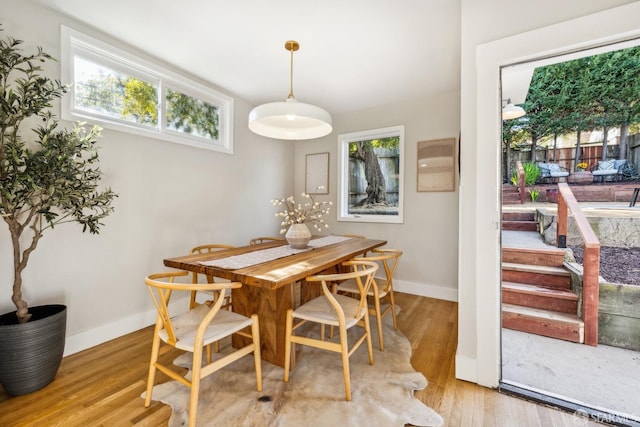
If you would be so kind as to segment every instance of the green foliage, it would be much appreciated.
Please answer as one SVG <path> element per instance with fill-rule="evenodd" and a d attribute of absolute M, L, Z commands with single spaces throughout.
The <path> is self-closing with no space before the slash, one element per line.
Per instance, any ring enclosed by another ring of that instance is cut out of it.
<path fill-rule="evenodd" d="M 76 97 L 78 106 L 91 110 L 107 113 L 116 110 L 123 109 L 124 85 L 121 80 L 115 76 L 104 76 L 99 80 L 90 80 L 75 84 Z"/>
<path fill-rule="evenodd" d="M 158 101 L 157 88 L 150 84 L 138 79 L 114 72 L 107 73 L 102 68 L 99 78 L 86 80 L 76 84 L 76 96 L 80 107 L 110 115 L 118 115 L 125 120 L 147 125 L 156 126 L 158 122 Z"/>
<path fill-rule="evenodd" d="M 217 140 L 219 135 L 219 114 L 218 107 L 179 92 L 167 90 L 167 127 L 176 130 L 189 134 L 193 134 L 210 139 Z"/>
<path fill-rule="evenodd" d="M 536 202 L 539 196 L 539 190 L 529 190 L 529 193 L 532 201 L 535 202 Z"/>
<path fill-rule="evenodd" d="M 104 68 L 100 68 L 100 73 L 94 77 L 81 82 L 76 85 L 76 97 L 81 107 L 121 119 L 158 128 L 159 107 L 158 87 L 139 79 Z M 219 107 L 196 98 L 174 90 L 166 89 L 166 125 L 168 129 L 217 141 L 219 137 Z"/>
<path fill-rule="evenodd" d="M 526 120 L 520 120 L 517 127 L 511 126 L 504 128 L 504 132 L 515 134 L 503 136 L 503 141 L 514 141 L 522 137 L 514 133 L 525 130 L 532 140 L 570 132 L 592 130 L 597 128 L 639 124 L 640 120 L 640 47 L 634 47 L 536 68 L 533 74 L 526 100 L 522 107 L 527 111 Z"/>
<path fill-rule="evenodd" d="M 124 106 L 122 110 L 122 115 L 126 117 L 131 116 L 135 117 L 137 123 L 150 124 L 155 126 L 158 122 L 158 97 L 156 88 L 150 84 L 134 78 L 128 78 L 124 83 Z"/>
<path fill-rule="evenodd" d="M 539 168 L 535 163 L 531 162 L 524 162 L 522 164 L 525 174 L 525 185 L 528 186 L 533 185 L 537 181 L 540 176 L 541 172 Z M 515 186 L 519 186 L 518 179 L 518 172 L 517 168 L 513 170 L 512 175 L 510 179 L 511 183 Z"/>
<path fill-rule="evenodd" d="M 400 140 L 399 136 L 394 136 L 385 138 L 361 141 L 363 146 L 369 148 L 381 148 L 394 149 L 398 147 Z M 358 148 L 356 143 L 349 143 L 349 156 L 352 157 L 356 154 Z"/>
<path fill-rule="evenodd" d="M 42 69 L 39 64 L 52 58 L 39 48 L 35 54 L 26 56 L 21 53 L 19 46 L 22 42 L 11 38 L 0 40 L 0 140 L 0 215 L 8 226 L 13 244 L 14 264 L 13 300 L 17 308 L 17 315 L 21 322 L 28 321 L 27 303 L 21 298 L 22 273 L 45 230 L 66 222 L 78 222 L 91 233 L 99 233 L 102 220 L 114 210 L 110 203 L 117 195 L 109 189 L 99 191 L 98 184 L 102 174 L 98 167 L 97 138 L 101 129 L 95 127 L 88 131 L 81 126 L 75 126 L 72 130 L 58 129 L 58 123 L 49 110 L 53 100 L 61 97 L 66 89 L 60 82 L 41 75 Z M 31 132 L 21 127 L 26 120 L 37 116 L 43 121 Z M 26 229 L 32 234 L 25 248 L 21 247 Z"/>

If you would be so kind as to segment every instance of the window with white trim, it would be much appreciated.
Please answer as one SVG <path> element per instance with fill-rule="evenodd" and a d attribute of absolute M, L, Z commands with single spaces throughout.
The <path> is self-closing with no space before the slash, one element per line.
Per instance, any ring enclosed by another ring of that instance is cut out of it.
<path fill-rule="evenodd" d="M 86 120 L 97 122 L 105 127 L 153 137 L 187 145 L 229 153 L 233 153 L 233 98 L 192 80 L 96 39 L 62 25 L 62 80 L 66 83 L 71 83 L 69 93 L 62 98 L 62 118 L 69 120 Z"/>
<path fill-rule="evenodd" d="M 393 223 L 403 223 L 404 125 L 342 134 L 338 135 L 338 200 L 337 221 Z"/>

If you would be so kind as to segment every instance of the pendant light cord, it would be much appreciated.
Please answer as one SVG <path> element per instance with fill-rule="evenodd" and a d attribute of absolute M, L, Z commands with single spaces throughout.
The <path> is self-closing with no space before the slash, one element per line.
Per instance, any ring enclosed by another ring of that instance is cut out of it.
<path fill-rule="evenodd" d="M 291 68 L 289 71 L 289 94 L 288 98 L 293 98 L 293 49 L 291 49 Z"/>
<path fill-rule="evenodd" d="M 293 92 L 293 60 L 294 52 L 299 49 L 299 42 L 292 40 L 290 40 L 285 43 L 285 47 L 290 53 L 290 92 L 286 100 L 295 100 Z"/>

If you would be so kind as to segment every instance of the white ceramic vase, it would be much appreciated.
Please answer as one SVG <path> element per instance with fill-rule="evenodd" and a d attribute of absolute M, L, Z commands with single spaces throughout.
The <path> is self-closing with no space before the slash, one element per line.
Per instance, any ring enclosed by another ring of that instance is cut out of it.
<path fill-rule="evenodd" d="M 285 237 L 290 246 L 295 249 L 301 249 L 306 247 L 311 238 L 311 233 L 306 224 L 302 223 L 296 223 L 291 225 L 285 235 Z"/>

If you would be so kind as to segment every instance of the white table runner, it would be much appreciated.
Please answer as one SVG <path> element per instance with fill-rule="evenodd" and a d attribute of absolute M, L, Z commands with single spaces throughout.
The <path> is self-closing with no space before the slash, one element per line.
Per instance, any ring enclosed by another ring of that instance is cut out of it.
<path fill-rule="evenodd" d="M 270 261 L 314 249 L 319 247 L 326 246 L 348 240 L 353 237 L 331 235 L 324 237 L 311 240 L 306 248 L 302 249 L 295 249 L 287 245 L 255 251 L 244 254 L 213 260 L 199 262 L 203 265 L 216 267 L 233 270 L 242 268 Z"/>

